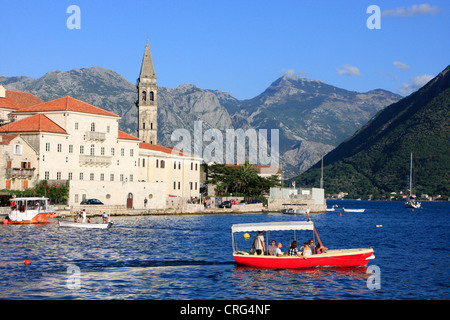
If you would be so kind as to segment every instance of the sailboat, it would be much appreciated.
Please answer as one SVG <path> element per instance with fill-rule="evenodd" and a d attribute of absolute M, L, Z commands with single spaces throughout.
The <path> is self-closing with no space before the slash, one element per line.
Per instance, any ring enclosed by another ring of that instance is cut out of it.
<path fill-rule="evenodd" d="M 404 205 L 405 205 L 405 208 L 421 208 L 421 203 L 418 201 L 411 195 L 412 191 L 412 166 L 413 156 L 411 152 L 410 165 L 409 185 L 408 192 L 408 198 Z"/>

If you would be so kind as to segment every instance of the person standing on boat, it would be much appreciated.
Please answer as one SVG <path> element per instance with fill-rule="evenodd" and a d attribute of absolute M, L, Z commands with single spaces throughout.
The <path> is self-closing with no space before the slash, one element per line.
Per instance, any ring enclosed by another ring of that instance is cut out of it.
<path fill-rule="evenodd" d="M 86 212 L 84 208 L 82 211 L 82 223 L 86 223 Z"/>
<path fill-rule="evenodd" d="M 257 235 L 254 239 L 250 253 L 254 252 L 253 251 L 254 248 L 256 252 L 259 255 L 263 254 L 265 251 L 265 245 L 264 241 L 263 232 L 261 231 L 259 231 Z"/>

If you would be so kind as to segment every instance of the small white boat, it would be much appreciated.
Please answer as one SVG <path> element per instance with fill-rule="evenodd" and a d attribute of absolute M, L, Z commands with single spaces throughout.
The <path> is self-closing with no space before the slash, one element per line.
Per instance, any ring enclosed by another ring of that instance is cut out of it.
<path fill-rule="evenodd" d="M 281 212 L 285 214 L 296 214 L 305 215 L 310 213 L 310 209 L 309 208 L 301 209 L 294 209 L 290 208 L 288 209 L 282 209 Z"/>
<path fill-rule="evenodd" d="M 81 223 L 68 221 L 63 220 L 59 220 L 58 223 L 59 223 L 59 227 L 81 228 L 94 229 L 104 229 L 111 228 L 113 224 L 110 220 L 108 223 L 87 223 L 79 222 Z"/>
<path fill-rule="evenodd" d="M 364 209 L 347 209 L 343 208 L 343 211 L 346 212 L 363 212 L 366 210 Z"/>

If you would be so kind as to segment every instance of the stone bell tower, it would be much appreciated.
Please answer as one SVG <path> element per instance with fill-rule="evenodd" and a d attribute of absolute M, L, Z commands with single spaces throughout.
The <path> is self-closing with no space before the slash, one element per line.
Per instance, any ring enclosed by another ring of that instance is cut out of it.
<path fill-rule="evenodd" d="M 137 81 L 138 99 L 136 104 L 138 109 L 138 138 L 144 142 L 152 144 L 157 144 L 157 107 L 158 87 L 156 82 L 156 78 L 149 45 L 147 40 L 139 78 Z"/>

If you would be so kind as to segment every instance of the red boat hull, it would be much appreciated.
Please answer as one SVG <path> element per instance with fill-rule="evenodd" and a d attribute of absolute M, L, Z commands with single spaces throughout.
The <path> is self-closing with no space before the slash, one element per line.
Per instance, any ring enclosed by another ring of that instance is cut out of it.
<path fill-rule="evenodd" d="M 282 257 L 234 254 L 234 258 L 237 264 L 257 268 L 273 268 L 292 269 L 318 267 L 345 267 L 366 266 L 370 258 L 373 259 L 373 249 L 345 249 L 343 250 L 330 250 L 326 253 L 308 256 L 306 259 L 302 257 L 282 256 Z"/>

